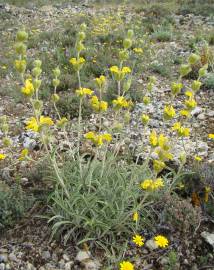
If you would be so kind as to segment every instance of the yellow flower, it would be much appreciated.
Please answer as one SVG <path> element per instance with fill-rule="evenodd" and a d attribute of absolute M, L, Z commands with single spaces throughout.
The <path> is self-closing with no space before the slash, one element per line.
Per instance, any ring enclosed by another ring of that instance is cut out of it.
<path fill-rule="evenodd" d="M 26 61 L 24 60 L 15 60 L 14 64 L 17 71 L 21 73 L 24 73 L 26 68 Z"/>
<path fill-rule="evenodd" d="M 144 241 L 145 239 L 139 235 L 137 233 L 135 236 L 134 235 L 132 240 L 137 246 L 142 247 L 144 245 Z"/>
<path fill-rule="evenodd" d="M 154 240 L 158 247 L 163 248 L 167 247 L 169 244 L 169 242 L 167 238 L 161 235 L 158 235 L 154 237 Z"/>
<path fill-rule="evenodd" d="M 106 81 L 106 77 L 103 75 L 101 75 L 101 76 L 95 79 L 96 84 L 97 82 L 98 87 L 102 88 L 104 86 Z"/>
<path fill-rule="evenodd" d="M 168 142 L 168 138 L 162 134 L 160 134 L 158 138 L 158 144 L 161 149 L 166 150 L 166 151 L 170 149 L 169 143 Z"/>
<path fill-rule="evenodd" d="M 157 178 L 157 179 L 153 181 L 153 189 L 157 189 L 163 187 L 164 187 L 164 183 L 162 178 Z"/>
<path fill-rule="evenodd" d="M 39 123 L 41 126 L 45 125 L 50 126 L 54 125 L 54 124 L 53 120 L 49 117 L 41 116 L 39 122 Z"/>
<path fill-rule="evenodd" d="M 32 80 L 27 79 L 25 82 L 25 83 L 24 87 L 21 88 L 21 92 L 27 96 L 32 96 L 34 92 L 34 87 L 31 81 Z"/>
<path fill-rule="evenodd" d="M 151 188 L 153 183 L 153 180 L 151 179 L 146 179 L 140 184 L 141 188 L 146 190 Z"/>
<path fill-rule="evenodd" d="M 52 119 L 49 117 L 41 116 L 38 123 L 38 121 L 37 121 L 35 117 L 31 117 L 27 122 L 26 129 L 28 130 L 32 130 L 36 132 L 38 132 L 40 127 L 45 126 L 50 126 L 54 124 Z"/>
<path fill-rule="evenodd" d="M 197 104 L 194 98 L 190 98 L 187 100 L 185 100 L 185 104 L 188 110 L 190 110 L 194 109 L 197 105 Z"/>
<path fill-rule="evenodd" d="M 133 51 L 138 54 L 142 54 L 143 53 L 143 49 L 141 48 L 134 48 Z"/>
<path fill-rule="evenodd" d="M 73 67 L 76 71 L 80 70 L 85 62 L 85 59 L 82 57 L 78 58 L 80 59 L 75 58 L 71 58 L 70 61 L 70 62 L 73 66 Z"/>
<path fill-rule="evenodd" d="M 194 93 L 190 91 L 186 91 L 185 94 L 186 96 L 191 98 L 191 96 L 192 98 L 194 94 L 192 94 Z"/>
<path fill-rule="evenodd" d="M 179 112 L 181 116 L 189 117 L 190 116 L 190 112 L 187 110 L 180 110 L 180 112 Z"/>
<path fill-rule="evenodd" d="M 31 117 L 27 122 L 26 129 L 28 130 L 32 130 L 36 132 L 38 132 L 39 126 L 39 125 L 35 117 Z"/>
<path fill-rule="evenodd" d="M 152 147 L 156 147 L 158 144 L 158 138 L 155 130 L 153 130 L 150 134 L 150 144 Z"/>
<path fill-rule="evenodd" d="M 108 109 L 108 103 L 104 101 L 99 101 L 97 97 L 98 96 L 93 96 L 90 101 L 92 107 L 96 112 L 100 112 L 105 111 Z"/>
<path fill-rule="evenodd" d="M 105 142 L 109 142 L 113 139 L 112 138 L 111 134 L 107 133 L 101 134 L 97 134 L 94 132 L 89 132 L 85 134 L 85 138 L 91 141 L 96 145 L 99 146 L 103 145 L 104 142 L 107 141 Z"/>
<path fill-rule="evenodd" d="M 173 95 L 175 95 L 179 93 L 180 93 L 181 90 L 183 86 L 182 83 L 177 83 L 173 82 L 171 86 L 171 90 Z"/>
<path fill-rule="evenodd" d="M 194 159 L 197 161 L 202 161 L 202 158 L 201 157 L 196 155 L 195 157 L 194 155 Z"/>
<path fill-rule="evenodd" d="M 66 117 L 62 117 L 61 119 L 57 121 L 56 126 L 57 124 L 57 127 L 61 128 L 66 127 L 64 126 L 68 123 L 68 119 Z"/>
<path fill-rule="evenodd" d="M 160 160 L 163 161 L 173 160 L 173 155 L 169 152 L 162 149 L 157 149 L 155 152 L 157 153 Z"/>
<path fill-rule="evenodd" d="M 133 221 L 137 222 L 139 218 L 139 216 L 138 212 L 134 212 L 133 217 Z"/>
<path fill-rule="evenodd" d="M 214 139 L 214 134 L 208 134 L 208 138 L 210 139 Z"/>
<path fill-rule="evenodd" d="M 160 173 L 166 166 L 166 165 L 163 161 L 159 160 L 153 160 L 153 168 L 156 173 Z"/>
<path fill-rule="evenodd" d="M 175 111 L 173 107 L 174 106 L 168 105 L 167 104 L 164 108 L 164 119 L 168 120 L 172 119 L 175 115 Z"/>
<path fill-rule="evenodd" d="M 128 261 L 124 261 L 120 263 L 120 270 L 134 270 L 134 265 Z"/>
<path fill-rule="evenodd" d="M 120 96 L 115 100 L 112 101 L 114 102 L 112 102 L 114 106 L 115 109 L 128 108 L 130 105 L 131 104 L 129 100 L 128 102 L 125 98 L 126 97 Z"/>
<path fill-rule="evenodd" d="M 151 191 L 164 187 L 164 183 L 162 178 L 158 178 L 154 180 L 150 179 L 146 179 L 142 182 L 140 186 L 141 186 L 142 189 L 147 190 L 151 190 Z"/>
<path fill-rule="evenodd" d="M 146 106 L 147 105 L 149 104 L 151 99 L 150 98 L 149 96 L 144 96 L 143 98 L 143 102 Z"/>
<path fill-rule="evenodd" d="M 111 69 L 110 70 L 115 79 L 119 81 L 123 79 L 126 74 L 131 73 L 131 69 L 128 67 L 124 67 L 121 69 L 120 70 L 118 66 L 113 66 L 109 68 Z"/>
<path fill-rule="evenodd" d="M 0 160 L 4 160 L 6 157 L 6 155 L 1 153 L 0 154 Z"/>
<path fill-rule="evenodd" d="M 141 119 L 143 124 L 146 125 L 147 125 L 150 119 L 148 115 L 144 114 L 142 114 Z"/>
<path fill-rule="evenodd" d="M 90 90 L 92 89 L 85 88 L 81 88 L 76 90 L 76 94 L 80 97 L 83 97 L 89 95 L 89 96 L 93 94 L 94 91 Z"/>
<path fill-rule="evenodd" d="M 173 125 L 172 130 L 175 130 L 176 131 L 178 136 L 181 137 L 188 137 L 190 134 L 190 129 L 188 128 L 182 127 L 180 122 L 177 122 Z"/>
<path fill-rule="evenodd" d="M 20 157 L 18 158 L 20 161 L 24 160 L 27 156 L 29 152 L 29 150 L 25 148 L 25 149 L 22 150 L 20 154 Z"/>
<path fill-rule="evenodd" d="M 131 73 L 131 69 L 128 67 L 123 67 L 121 72 L 124 74 Z"/>

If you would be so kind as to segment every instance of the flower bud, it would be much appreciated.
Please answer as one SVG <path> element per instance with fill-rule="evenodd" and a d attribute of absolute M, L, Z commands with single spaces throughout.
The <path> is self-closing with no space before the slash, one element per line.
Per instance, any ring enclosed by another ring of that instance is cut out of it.
<path fill-rule="evenodd" d="M 141 119 L 142 123 L 145 125 L 147 125 L 150 119 L 148 115 L 144 114 L 142 114 Z"/>
<path fill-rule="evenodd" d="M 51 98 L 54 103 L 58 102 L 60 98 L 58 94 L 53 94 L 51 97 Z"/>
<path fill-rule="evenodd" d="M 33 100 L 33 105 L 35 109 L 35 110 L 40 111 L 41 111 L 41 110 L 43 106 L 43 102 L 40 100 Z"/>
<path fill-rule="evenodd" d="M 10 138 L 6 137 L 5 136 L 2 140 L 2 142 L 5 147 L 9 147 L 12 143 L 12 140 Z"/>
<path fill-rule="evenodd" d="M 191 68 L 189 64 L 184 64 L 180 66 L 179 72 L 182 77 L 183 77 L 190 73 L 192 69 Z"/>
<path fill-rule="evenodd" d="M 126 38 L 125 40 L 124 38 L 123 45 L 125 49 L 129 49 L 132 45 L 132 40 L 130 38 Z"/>
<path fill-rule="evenodd" d="M 192 53 L 189 57 L 188 59 L 188 63 L 191 65 L 193 65 L 199 61 L 200 60 L 200 56 L 196 54 Z"/>
<path fill-rule="evenodd" d="M 196 80 L 194 81 L 193 82 L 191 86 L 192 90 L 196 92 L 197 91 L 199 90 L 202 84 L 200 81 Z"/>
<path fill-rule="evenodd" d="M 7 123 L 6 122 L 2 124 L 1 128 L 3 133 L 7 133 L 9 131 L 9 127 Z"/>
<path fill-rule="evenodd" d="M 148 96 L 144 96 L 143 101 L 144 104 L 147 105 L 150 103 L 150 97 Z"/>
<path fill-rule="evenodd" d="M 36 79 L 34 80 L 33 81 L 33 85 L 35 89 L 39 89 L 41 85 L 41 82 L 43 81 Z"/>
<path fill-rule="evenodd" d="M 150 76 L 149 78 L 149 82 L 153 84 L 157 83 L 156 82 L 156 77 L 154 76 Z"/>
<path fill-rule="evenodd" d="M 58 120 L 56 124 L 58 128 L 64 128 L 68 122 L 68 119 L 65 117 L 61 118 L 60 120 Z"/>
<path fill-rule="evenodd" d="M 56 87 L 60 84 L 60 80 L 58 79 L 53 79 L 52 82 L 54 87 Z"/>
<path fill-rule="evenodd" d="M 28 33 L 22 30 L 23 31 L 18 31 L 16 36 L 16 40 L 19 42 L 23 42 L 27 40 L 28 38 Z"/>
<path fill-rule="evenodd" d="M 34 67 L 36 68 L 33 68 L 32 73 L 34 77 L 40 77 L 38 76 L 42 73 L 42 69 L 38 67 Z"/>
<path fill-rule="evenodd" d="M 25 55 L 26 53 L 27 48 L 25 44 L 21 42 L 17 42 L 15 45 L 15 50 L 17 54 L 21 55 Z"/>
<path fill-rule="evenodd" d="M 17 71 L 22 74 L 25 72 L 26 68 L 26 61 L 24 60 L 15 60 L 14 65 Z"/>
<path fill-rule="evenodd" d="M 88 26 L 84 23 L 83 22 L 80 26 L 80 31 L 86 31 L 87 27 Z"/>
<path fill-rule="evenodd" d="M 129 29 L 127 33 L 127 37 L 130 39 L 132 39 L 134 35 L 134 31 L 131 29 Z"/>
<path fill-rule="evenodd" d="M 41 68 L 42 62 L 41 60 L 36 60 L 33 62 L 33 66 L 39 68 Z"/>
<path fill-rule="evenodd" d="M 54 69 L 53 72 L 53 73 L 55 77 L 59 77 L 61 73 L 60 69 L 58 67 Z"/>
<path fill-rule="evenodd" d="M 180 93 L 181 89 L 182 89 L 183 85 L 182 83 L 177 83 L 173 82 L 171 85 L 171 90 L 173 95 L 175 95 L 179 93 Z"/>
<path fill-rule="evenodd" d="M 149 82 L 147 85 L 147 89 L 150 93 L 152 91 L 153 87 L 153 83 Z"/>
<path fill-rule="evenodd" d="M 122 61 L 126 61 L 129 57 L 129 55 L 127 51 L 125 50 L 120 50 L 119 53 L 119 60 Z"/>
<path fill-rule="evenodd" d="M 204 77 L 207 73 L 207 65 L 199 69 L 199 77 Z"/>
<path fill-rule="evenodd" d="M 78 40 L 83 41 L 84 40 L 86 36 L 85 32 L 82 31 L 77 34 L 77 38 Z"/>
<path fill-rule="evenodd" d="M 85 49 L 85 47 L 80 40 L 79 43 L 78 41 L 76 45 L 76 49 L 79 53 L 80 52 Z"/>

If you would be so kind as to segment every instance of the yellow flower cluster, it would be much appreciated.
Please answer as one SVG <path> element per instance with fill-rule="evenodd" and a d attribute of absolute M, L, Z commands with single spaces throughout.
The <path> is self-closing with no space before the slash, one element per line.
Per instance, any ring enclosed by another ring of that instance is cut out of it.
<path fill-rule="evenodd" d="M 90 103 L 94 111 L 95 110 L 97 112 L 102 112 L 107 111 L 108 107 L 108 103 L 104 101 L 99 101 L 98 97 L 96 96 L 92 96 L 92 99 L 91 97 Z"/>
<path fill-rule="evenodd" d="M 103 88 L 103 86 L 104 86 L 106 81 L 106 77 L 103 75 L 101 75 L 101 76 L 95 79 L 95 81 L 99 88 Z"/>
<path fill-rule="evenodd" d="M 126 74 L 131 73 L 131 69 L 128 67 L 122 67 L 121 69 L 117 66 L 114 66 L 110 67 L 110 70 L 113 76 L 116 80 L 120 81 L 124 78 Z"/>
<path fill-rule="evenodd" d="M 27 79 L 25 82 L 25 83 L 24 87 L 21 88 L 21 92 L 25 95 L 28 96 L 32 96 L 34 92 L 34 87 L 31 81 L 32 80 Z"/>
<path fill-rule="evenodd" d="M 132 104 L 132 102 L 130 101 L 128 101 L 124 98 L 126 97 L 120 96 L 118 97 L 116 97 L 118 98 L 112 101 L 114 102 L 112 102 L 114 106 L 114 108 L 118 110 L 122 108 L 129 108 Z"/>
<path fill-rule="evenodd" d="M 54 124 L 52 119 L 50 117 L 40 116 L 39 120 L 38 121 L 35 117 L 31 117 L 27 122 L 26 128 L 27 130 L 31 130 L 37 132 L 43 127 L 46 126 L 52 126 Z"/>
<path fill-rule="evenodd" d="M 141 188 L 145 190 L 149 190 L 151 191 L 156 190 L 160 188 L 164 187 L 164 183 L 162 178 L 158 178 L 153 180 L 151 179 L 146 179 L 140 184 Z"/>
<path fill-rule="evenodd" d="M 85 134 L 85 138 L 89 140 L 95 144 L 97 146 L 102 146 L 104 142 L 110 142 L 112 141 L 112 137 L 111 134 L 107 133 L 102 134 L 98 134 L 94 132 L 89 132 Z"/>
<path fill-rule="evenodd" d="M 214 139 L 214 134 L 208 134 L 208 138 L 210 139 Z"/>
<path fill-rule="evenodd" d="M 25 60 L 15 60 L 14 64 L 16 69 L 19 73 L 24 73 L 26 69 L 26 66 L 27 64 Z"/>
<path fill-rule="evenodd" d="M 70 62 L 73 66 L 74 70 L 78 71 L 79 70 L 80 70 L 85 62 L 85 59 L 82 57 L 78 58 L 72 58 L 71 57 Z"/>
<path fill-rule="evenodd" d="M 76 94 L 80 97 L 83 97 L 92 95 L 94 91 L 90 90 L 92 89 L 85 88 L 81 88 L 76 90 Z"/>
<path fill-rule="evenodd" d="M 164 108 L 164 118 L 165 120 L 169 120 L 173 118 L 175 115 L 175 111 L 172 105 L 166 105 Z"/>
<path fill-rule="evenodd" d="M 177 122 L 173 125 L 172 130 L 176 131 L 178 136 L 181 137 L 188 137 L 190 134 L 190 129 L 188 128 L 183 127 L 180 122 Z"/>

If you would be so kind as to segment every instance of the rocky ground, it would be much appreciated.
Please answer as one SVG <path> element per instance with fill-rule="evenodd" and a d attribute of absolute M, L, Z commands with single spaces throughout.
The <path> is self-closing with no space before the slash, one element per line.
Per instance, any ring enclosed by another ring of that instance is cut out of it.
<path fill-rule="evenodd" d="M 0 270 L 59 270 L 82 269 L 82 267 L 89 270 L 104 269 L 100 264 L 103 260 L 102 255 L 96 259 L 91 255 L 89 251 L 80 251 L 71 244 L 65 246 L 59 242 L 50 239 L 50 231 L 45 222 L 34 216 L 44 213 L 44 207 L 39 203 L 35 203 L 29 213 L 12 229 L 0 236 Z M 37 7 L 30 3 L 27 8 L 20 8 L 6 4 L 0 4 L 0 10 L 2 19 L 7 27 L 7 32 L 1 28 L 2 34 L 2 44 L 0 50 L 0 58 L 5 56 L 5 48 L 8 48 L 8 53 L 10 54 L 8 39 L 17 30 L 17 26 L 21 24 L 28 25 L 32 25 L 32 31 L 57 30 L 59 24 L 62 20 L 79 13 L 85 13 L 93 15 L 97 11 L 86 3 L 76 5 L 70 4 L 52 5 Z M 170 84 L 169 80 L 157 74 L 157 83 L 154 91 L 153 102 L 149 106 L 145 108 L 144 104 L 139 102 L 131 113 L 131 124 L 130 128 L 126 130 L 127 136 L 125 143 L 132 149 L 136 149 L 136 154 L 140 154 L 137 150 L 140 144 L 146 144 L 147 140 L 148 130 L 145 130 L 138 120 L 143 111 L 153 116 L 149 126 L 160 132 L 163 128 L 162 115 L 163 108 L 167 101 L 170 89 Z M 214 100 L 213 89 L 208 91 L 204 87 L 197 96 L 198 105 L 192 113 L 195 120 L 194 127 L 197 133 L 184 141 L 186 149 L 191 157 L 195 154 L 195 135 L 197 138 L 197 142 L 199 153 L 203 158 L 206 163 L 213 164 L 214 160 L 213 143 L 207 139 L 207 134 L 214 132 Z M 30 116 L 28 104 L 22 102 L 18 102 L 14 98 L 4 94 L 12 88 L 11 81 L 16 84 L 14 76 L 11 72 L 5 76 L 2 76 L 1 81 L 0 89 L 4 96 L 0 96 L 0 115 L 8 114 L 11 128 L 10 135 L 15 146 L 22 148 L 23 146 L 33 149 L 37 146 L 37 140 L 34 134 L 29 132 L 19 132 L 23 129 L 26 119 Z M 208 234 L 204 232 L 206 225 L 197 233 L 202 233 L 202 237 L 193 239 L 194 243 L 188 243 L 187 250 L 180 249 L 179 257 L 185 256 L 181 263 L 171 269 L 214 269 L 214 233 Z M 138 264 L 144 266 L 144 269 L 163 269 L 167 259 L 163 254 L 158 254 L 148 242 L 144 253 L 139 260 Z M 190 35 L 191 33 L 191 26 L 204 25 L 209 29 L 213 27 L 213 20 L 189 14 L 187 16 L 176 16 L 179 25 L 183 22 L 183 31 Z M 197 265 L 197 257 L 199 252 L 194 245 L 200 246 L 199 251 L 207 255 L 207 262 L 204 267 L 199 268 Z M 180 54 L 186 54 L 182 50 L 182 42 L 176 43 L 173 41 L 167 43 L 167 48 L 159 48 L 159 50 L 181 50 Z M 177 142 L 173 150 L 177 159 L 183 148 L 183 142 Z M 180 109 L 183 97 L 179 95 L 175 105 L 175 109 Z M 146 83 L 144 76 L 138 80 L 140 87 L 144 87 Z M 10 181 L 10 175 L 3 174 L 0 181 Z M 93 117 L 89 125 L 93 126 L 96 122 L 96 117 Z M 152 256 L 158 260 L 158 265 L 153 265 Z M 29 180 L 23 179 L 23 187 Z M 110 119 L 104 124 L 108 127 Z M 209 225 L 212 233 L 214 227 Z M 2 67 L 3 75 L 6 68 Z M 36 53 L 32 49 L 32 54 Z M 188 84 L 188 80 L 184 83 Z"/>

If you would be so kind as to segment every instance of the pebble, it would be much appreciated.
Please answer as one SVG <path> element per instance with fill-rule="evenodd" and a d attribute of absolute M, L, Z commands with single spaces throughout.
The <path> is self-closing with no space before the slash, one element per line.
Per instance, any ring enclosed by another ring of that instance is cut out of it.
<path fill-rule="evenodd" d="M 154 240 L 152 239 L 148 240 L 147 240 L 145 244 L 146 247 L 151 251 L 152 251 L 158 248 L 158 247 Z"/>
<path fill-rule="evenodd" d="M 4 263 L 7 262 L 8 258 L 7 254 L 1 254 L 0 257 L 0 263 Z"/>
<path fill-rule="evenodd" d="M 15 254 L 14 253 L 10 253 L 8 258 L 9 258 L 10 261 L 17 262 L 18 260 Z"/>
<path fill-rule="evenodd" d="M 72 261 L 68 262 L 65 264 L 65 270 L 72 270 L 72 266 L 74 265 L 74 262 Z"/>
<path fill-rule="evenodd" d="M 91 255 L 92 254 L 88 251 L 84 251 L 80 250 L 77 255 L 75 259 L 76 261 L 81 262 L 85 260 L 90 259 Z"/>
<path fill-rule="evenodd" d="M 45 260 L 49 260 L 51 257 L 51 255 L 49 251 L 43 251 L 42 254 L 42 258 Z"/>
<path fill-rule="evenodd" d="M 4 263 L 0 263 L 0 270 L 5 270 L 5 264 Z"/>

